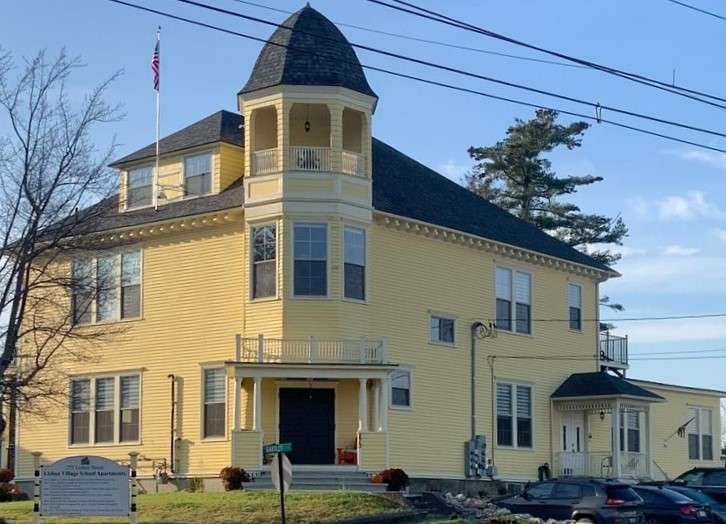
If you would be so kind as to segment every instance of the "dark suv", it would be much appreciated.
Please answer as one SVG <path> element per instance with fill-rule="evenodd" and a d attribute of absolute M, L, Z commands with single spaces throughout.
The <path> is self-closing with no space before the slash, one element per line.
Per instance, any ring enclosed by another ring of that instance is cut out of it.
<path fill-rule="evenodd" d="M 726 504 L 726 468 L 716 468 L 698 467 L 690 470 L 682 474 L 671 482 L 675 485 L 681 485 L 701 491 L 705 493 L 720 504 Z"/>
<path fill-rule="evenodd" d="M 573 520 L 581 524 L 638 524 L 642 523 L 641 499 L 629 485 L 613 481 L 585 478 L 570 478 L 566 479 L 546 481 L 528 485 L 522 494 L 497 500 L 496 505 L 510 510 L 515 513 L 525 513 L 542 519 Z"/>

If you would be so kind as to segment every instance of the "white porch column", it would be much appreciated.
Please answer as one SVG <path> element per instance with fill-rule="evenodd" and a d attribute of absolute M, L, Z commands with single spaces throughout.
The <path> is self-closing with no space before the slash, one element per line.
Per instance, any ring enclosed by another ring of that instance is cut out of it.
<path fill-rule="evenodd" d="M 368 426 L 367 389 L 367 379 L 361 378 L 359 381 L 358 408 L 358 432 L 368 432 Z"/>
<path fill-rule="evenodd" d="M 650 406 L 647 406 L 644 413 L 645 425 L 645 456 L 646 464 L 645 473 L 648 478 L 652 478 L 652 467 L 651 444 L 651 437 L 650 433 L 651 429 L 651 423 Z"/>
<path fill-rule="evenodd" d="M 619 399 L 612 402 L 612 413 L 611 417 L 613 437 L 612 438 L 612 453 L 613 475 L 616 478 L 620 478 L 621 476 L 620 436 L 620 403 Z"/>
<path fill-rule="evenodd" d="M 372 422 L 373 426 L 373 430 L 379 432 L 381 431 L 380 422 L 380 399 L 381 381 L 379 380 L 373 384 L 373 420 Z"/>
<path fill-rule="evenodd" d="M 380 432 L 387 432 L 388 428 L 388 419 L 390 387 L 390 378 L 387 376 L 381 380 L 380 388 Z"/>
<path fill-rule="evenodd" d="M 253 424 L 253 431 L 262 431 L 262 377 L 254 377 L 254 401 Z"/>
<path fill-rule="evenodd" d="M 238 432 L 241 428 L 241 396 L 242 378 L 235 376 L 234 379 L 235 386 L 233 398 L 234 406 L 234 419 L 233 430 Z"/>

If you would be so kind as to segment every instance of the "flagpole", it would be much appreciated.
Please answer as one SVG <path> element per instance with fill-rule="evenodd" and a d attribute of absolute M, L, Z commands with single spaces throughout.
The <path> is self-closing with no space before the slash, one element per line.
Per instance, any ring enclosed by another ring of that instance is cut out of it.
<path fill-rule="evenodd" d="M 160 81 L 158 87 L 156 90 L 156 132 L 155 167 L 153 181 L 153 191 L 152 198 L 155 210 L 158 210 L 158 194 L 159 172 L 159 159 L 160 153 L 159 149 L 160 133 Z M 157 47 L 159 54 L 159 70 L 160 68 L 160 33 L 161 27 L 159 26 L 156 34 L 157 38 Z"/>

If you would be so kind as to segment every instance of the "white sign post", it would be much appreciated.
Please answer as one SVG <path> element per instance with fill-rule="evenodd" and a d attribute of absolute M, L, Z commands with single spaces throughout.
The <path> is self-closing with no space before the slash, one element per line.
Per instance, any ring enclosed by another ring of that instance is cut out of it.
<path fill-rule="evenodd" d="M 34 513 L 33 522 L 39 522 L 40 517 L 51 516 L 121 516 L 128 517 L 130 522 L 135 523 L 137 518 L 135 497 L 136 493 L 135 484 L 136 453 L 130 453 L 131 465 L 121 465 L 112 460 L 97 456 L 80 456 L 68 457 L 48 465 L 36 466 L 35 478 L 36 482 Z M 33 454 L 38 463 L 40 454 Z"/>

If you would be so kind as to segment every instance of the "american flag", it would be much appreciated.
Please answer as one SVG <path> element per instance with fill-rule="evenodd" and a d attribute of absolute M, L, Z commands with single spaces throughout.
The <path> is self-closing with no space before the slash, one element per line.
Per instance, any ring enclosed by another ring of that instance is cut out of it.
<path fill-rule="evenodd" d="M 152 57 L 151 62 L 151 66 L 153 73 L 153 86 L 154 90 L 159 91 L 160 81 L 160 47 L 159 40 L 157 37 L 157 41 Z"/>

